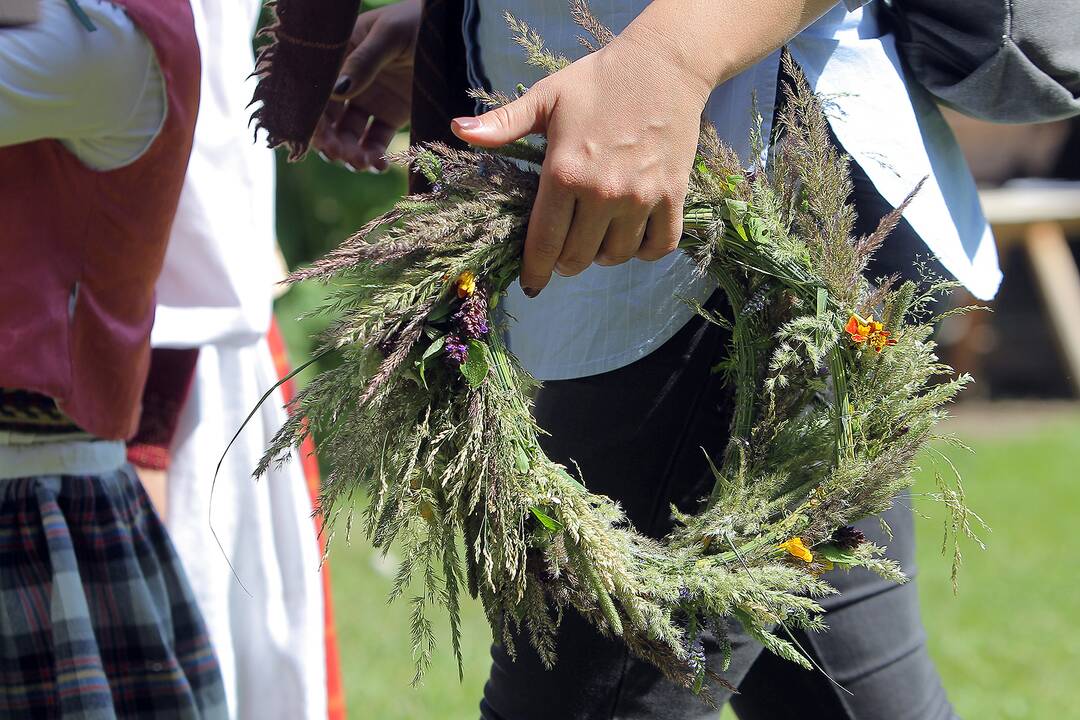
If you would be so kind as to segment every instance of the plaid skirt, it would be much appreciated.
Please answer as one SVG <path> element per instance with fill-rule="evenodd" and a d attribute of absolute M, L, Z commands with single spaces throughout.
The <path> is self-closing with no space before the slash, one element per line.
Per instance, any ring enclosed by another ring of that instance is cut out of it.
<path fill-rule="evenodd" d="M 228 716 L 220 672 L 206 629 L 170 540 L 132 469 L 128 466 L 101 476 L 45 476 L 0 480 L 0 718 L 61 718 L 65 720 L 110 720 L 114 718 L 201 720 Z"/>

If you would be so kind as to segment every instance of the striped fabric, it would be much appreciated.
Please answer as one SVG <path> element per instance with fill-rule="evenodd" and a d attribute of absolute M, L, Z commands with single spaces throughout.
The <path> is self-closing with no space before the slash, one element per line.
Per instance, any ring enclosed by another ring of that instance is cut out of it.
<path fill-rule="evenodd" d="M 0 388 L 0 430 L 14 433 L 40 435 L 70 435 L 82 432 L 74 422 L 60 411 L 53 399 L 45 395 L 24 390 Z"/>
<path fill-rule="evenodd" d="M 66 720 L 156 719 L 199 720 L 227 717 L 219 669 L 202 620 L 168 536 L 130 465 L 109 474 L 97 476 L 42 476 L 0 481 L 0 664 L 0 718 L 62 718 Z"/>

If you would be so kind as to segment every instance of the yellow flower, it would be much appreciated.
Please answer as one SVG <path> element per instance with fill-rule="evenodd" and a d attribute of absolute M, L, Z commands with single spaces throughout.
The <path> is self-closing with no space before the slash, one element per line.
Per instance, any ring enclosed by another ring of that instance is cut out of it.
<path fill-rule="evenodd" d="M 791 555 L 807 563 L 813 562 L 813 555 L 809 549 L 805 546 L 801 537 L 794 537 L 777 546 L 781 549 L 785 550 Z"/>
<path fill-rule="evenodd" d="M 475 292 L 476 286 L 476 277 L 474 273 L 470 271 L 465 271 L 459 275 L 456 281 L 457 294 L 459 298 L 463 298 L 471 296 Z"/>

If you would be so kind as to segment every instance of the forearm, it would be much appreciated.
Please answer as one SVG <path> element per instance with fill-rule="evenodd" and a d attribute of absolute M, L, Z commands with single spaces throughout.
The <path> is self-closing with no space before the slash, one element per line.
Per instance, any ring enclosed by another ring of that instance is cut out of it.
<path fill-rule="evenodd" d="M 624 31 L 617 41 L 628 41 L 662 57 L 684 69 L 694 91 L 708 95 L 713 88 L 753 65 L 791 39 L 836 4 L 837 0 L 654 0 Z"/>

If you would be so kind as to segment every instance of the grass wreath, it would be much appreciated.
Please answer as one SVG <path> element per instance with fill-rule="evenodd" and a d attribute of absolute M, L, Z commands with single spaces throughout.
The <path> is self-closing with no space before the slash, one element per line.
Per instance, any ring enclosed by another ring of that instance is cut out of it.
<path fill-rule="evenodd" d="M 724 619 L 734 617 L 751 636 L 782 657 L 809 667 L 810 661 L 785 630 L 823 628 L 817 599 L 833 591 L 821 573 L 833 567 L 869 569 L 897 582 L 905 580 L 897 565 L 848 525 L 888 509 L 894 496 L 911 485 L 912 464 L 947 404 L 969 380 L 938 361 L 930 335 L 942 316 L 931 309 L 951 283 L 871 282 L 864 274 L 868 260 L 898 221 L 902 207 L 883 219 L 874 234 L 854 239 L 847 160 L 832 147 L 821 108 L 790 58 L 785 61 L 791 82 L 768 165 L 747 171 L 709 126 L 703 129 L 686 201 L 681 249 L 722 288 L 734 313 L 727 318 L 697 307 L 710 321 L 730 327 L 733 339 L 723 371 L 734 387 L 736 410 L 723 456 L 711 459 L 716 486 L 696 515 L 675 514 L 679 525 L 661 543 L 635 532 L 614 500 L 588 491 L 588 482 L 544 455 L 529 404 L 535 384 L 507 349 L 500 334 L 499 299 L 516 276 L 544 149 L 518 143 L 498 151 L 457 151 L 441 145 L 411 148 L 400 159 L 426 174 L 434 190 L 405 198 L 330 254 L 291 278 L 333 280 L 336 287 L 325 310 L 336 318 L 324 338 L 323 352 L 337 351 L 342 362 L 314 379 L 294 400 L 295 410 L 259 466 L 260 473 L 314 431 L 327 471 L 320 506 L 329 523 L 356 499 L 367 498 L 362 525 L 370 542 L 385 553 L 395 542 L 403 556 L 391 598 L 419 583 L 413 595 L 412 642 L 419 680 L 436 644 L 428 609 L 439 605 L 449 611 L 451 642 L 460 662 L 459 610 L 463 591 L 480 600 L 496 638 L 514 653 L 513 631 L 523 629 L 545 663 L 555 663 L 554 636 L 563 609 L 572 608 L 683 686 L 702 693 L 716 680 L 703 662 L 699 634 L 710 623 L 724 644 Z M 529 26 L 507 18 L 529 61 L 553 72 L 569 61 L 549 52 Z M 973 521 L 958 486 L 937 495 L 953 510 L 952 530 L 969 534 Z M 578 2 L 574 15 L 599 47 L 612 36 Z M 508 99 L 479 92 L 492 105 Z"/>

